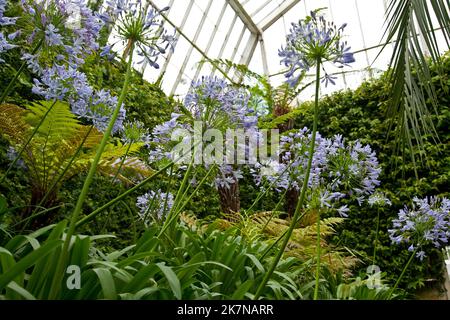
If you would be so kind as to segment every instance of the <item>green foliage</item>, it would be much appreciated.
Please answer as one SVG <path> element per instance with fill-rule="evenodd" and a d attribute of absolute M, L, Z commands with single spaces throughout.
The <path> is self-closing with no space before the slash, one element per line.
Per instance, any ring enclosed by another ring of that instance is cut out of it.
<path fill-rule="evenodd" d="M 144 226 L 139 220 L 135 210 L 136 196 L 133 195 L 126 198 L 109 208 L 95 219 L 78 230 L 81 234 L 89 234 L 93 235 L 107 233 L 116 237 L 101 240 L 97 243 L 97 247 L 105 251 L 118 250 L 129 246 L 135 244 L 140 235 L 145 231 Z M 102 175 L 96 175 L 93 180 L 92 185 L 92 189 L 96 192 L 90 192 L 83 206 L 83 212 L 89 214 L 114 198 L 127 190 L 128 186 L 122 183 L 111 183 L 111 177 Z M 64 205 L 59 211 L 57 218 L 63 218 L 69 217 L 73 210 L 73 205 L 76 201 L 83 184 L 85 176 L 84 174 L 78 174 L 71 179 L 64 182 L 60 191 L 60 198 Z"/>
<path fill-rule="evenodd" d="M 246 216 L 227 216 L 223 219 L 215 220 L 211 225 L 222 230 L 226 230 L 231 227 L 236 228 L 242 236 L 252 242 L 257 242 L 263 240 L 273 243 L 281 237 L 286 232 L 292 220 L 280 219 L 276 212 L 259 212 Z M 313 211 L 305 215 L 298 226 L 294 230 L 285 253 L 285 257 L 294 257 L 302 261 L 308 261 L 308 268 L 315 268 L 315 261 L 317 238 L 316 222 L 317 220 L 317 213 Z M 329 218 L 321 220 L 321 258 L 323 265 L 335 272 L 342 271 L 349 275 L 351 269 L 359 262 L 356 258 L 328 243 L 327 239 L 334 235 L 336 226 L 341 225 L 345 219 L 339 218 Z"/>
<path fill-rule="evenodd" d="M 448 130 L 450 123 L 450 99 L 447 92 L 450 88 L 450 55 L 445 55 L 443 59 L 444 76 L 440 76 L 435 65 L 431 65 L 433 83 L 435 86 L 439 104 L 437 112 L 431 117 L 440 140 L 437 144 L 429 135 L 424 136 L 424 151 L 418 147 L 411 148 L 416 158 L 422 160 L 414 162 L 412 158 L 398 153 L 396 142 L 387 135 L 389 124 L 386 117 L 386 112 L 390 99 L 390 87 L 385 74 L 378 80 L 365 82 L 355 91 L 342 91 L 323 98 L 320 103 L 319 131 L 325 136 L 330 137 L 336 134 L 342 134 L 346 139 L 353 140 L 359 139 L 362 143 L 371 145 L 376 152 L 383 170 L 380 190 L 386 193 L 393 203 L 391 208 L 371 208 L 368 204 L 361 207 L 352 204 L 348 220 L 338 228 L 338 234 L 335 238 L 335 243 L 360 251 L 365 258 L 365 262 L 371 264 L 376 230 L 377 210 L 380 210 L 380 225 L 377 265 L 387 274 L 386 279 L 393 284 L 410 256 L 405 247 L 399 247 L 391 244 L 387 231 L 392 225 L 391 220 L 397 216 L 398 210 L 410 202 L 414 196 L 422 197 L 436 195 L 450 195 L 450 134 Z M 441 280 L 441 255 L 430 247 L 429 256 L 422 262 L 414 260 L 401 283 L 401 287 L 412 291 L 422 286 L 430 279 Z M 289 115 L 295 119 L 296 127 L 311 126 L 312 121 L 311 104 L 306 102 Z M 419 179 L 415 177 L 417 172 Z"/>
<path fill-rule="evenodd" d="M 345 277 L 342 272 L 334 272 L 325 266 L 321 271 L 321 278 L 319 286 L 319 299 L 324 300 L 392 300 L 405 298 L 405 294 L 402 292 L 390 296 L 391 289 L 385 282 L 385 274 L 378 273 L 363 279 L 359 277 L 355 279 L 350 279 Z M 313 293 L 314 281 L 311 281 L 302 287 L 301 291 L 306 299 L 312 298 Z M 312 278 L 312 275 L 305 275 L 305 281 L 308 277 Z"/>
<path fill-rule="evenodd" d="M 142 235 L 136 244 L 110 253 L 103 252 L 96 247 L 96 242 L 108 236 L 74 236 L 69 247 L 69 258 L 65 264 L 64 271 L 70 266 L 79 266 L 81 273 L 81 290 L 70 290 L 66 284 L 69 274 L 65 275 L 64 282 L 57 298 L 62 299 L 237 299 L 250 299 L 267 267 L 270 258 L 258 259 L 266 245 L 262 242 L 248 243 L 232 229 L 222 233 L 217 230 L 196 231 L 184 225 L 178 225 L 170 239 L 158 238 L 159 226 L 152 227 Z M 66 222 L 40 229 L 29 236 L 16 236 L 0 249 L 0 299 L 45 299 L 49 296 L 57 260 L 62 244 Z M 261 297 L 269 299 L 296 299 L 301 298 L 298 285 L 295 280 L 301 270 L 299 261 L 294 258 L 289 258 L 281 262 L 274 277 L 269 283 Z"/>
<path fill-rule="evenodd" d="M 9 104 L 0 105 L 0 131 L 8 140 L 15 150 L 23 150 L 22 157 L 25 169 L 30 180 L 31 197 L 30 208 L 25 210 L 22 218 L 27 218 L 34 210 L 33 206 L 49 208 L 57 202 L 57 193 L 62 183 L 75 175 L 88 169 L 94 156 L 96 148 L 102 138 L 102 134 L 95 129 L 81 125 L 70 111 L 68 105 L 60 102 L 56 103 L 42 102 L 30 104 L 25 109 Z M 137 158 L 132 154 L 137 152 L 142 145 L 134 144 L 129 148 L 130 153 L 122 166 L 122 170 L 117 176 L 119 180 L 131 184 L 130 178 L 150 175 L 150 170 Z M 109 144 L 102 155 L 98 171 L 108 176 L 113 177 L 119 168 L 119 159 L 124 156 L 129 147 Z M 30 142 L 29 140 L 32 128 L 36 126 L 41 122 L 43 122 Z"/>

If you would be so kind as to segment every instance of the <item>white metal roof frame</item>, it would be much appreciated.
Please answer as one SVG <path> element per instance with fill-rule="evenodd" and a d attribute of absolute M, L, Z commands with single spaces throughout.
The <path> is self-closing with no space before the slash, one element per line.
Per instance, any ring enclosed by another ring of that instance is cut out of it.
<path fill-rule="evenodd" d="M 204 50 L 195 45 L 197 42 L 211 8 L 213 0 L 202 0 L 207 2 L 206 6 L 193 38 L 188 38 L 183 31 L 186 28 L 191 11 L 195 3 L 195 0 L 187 0 L 189 1 L 182 20 L 177 24 L 169 20 L 168 16 L 170 11 L 163 15 L 166 20 L 176 28 L 177 38 L 182 37 L 186 39 L 191 45 L 187 51 L 183 60 L 177 76 L 168 93 L 172 95 L 176 93 L 186 69 L 190 58 L 194 50 L 198 51 L 206 60 L 210 60 L 209 55 L 212 45 L 218 33 L 218 27 L 221 23 L 228 7 L 232 9 L 235 14 L 228 29 L 224 40 L 218 54 L 217 59 L 225 59 L 244 65 L 249 65 L 259 43 L 260 46 L 264 73 L 268 75 L 269 71 L 267 60 L 267 54 L 264 42 L 264 31 L 271 27 L 274 23 L 295 6 L 301 0 L 291 0 L 283 1 L 279 4 L 259 22 L 255 22 L 255 15 L 274 0 L 252 0 L 261 3 L 257 9 L 250 13 L 243 7 L 253 1 L 251 0 L 225 0 L 206 46 Z M 236 42 L 230 44 L 230 36 L 236 23 L 238 18 L 243 24 Z M 250 37 L 246 44 L 240 57 L 236 61 L 236 56 L 241 45 L 246 31 L 250 31 Z M 169 53 L 164 63 L 161 68 L 161 73 L 165 73 L 173 57 L 173 53 Z M 228 45 L 234 46 L 230 57 L 224 57 L 224 52 Z M 200 76 L 201 68 L 199 67 L 195 72 L 191 80 L 195 80 Z M 160 9 L 153 0 L 147 2 L 158 10 Z M 175 0 L 170 0 L 168 6 L 172 8 Z M 145 63 L 141 72 L 145 72 L 147 66 Z"/>

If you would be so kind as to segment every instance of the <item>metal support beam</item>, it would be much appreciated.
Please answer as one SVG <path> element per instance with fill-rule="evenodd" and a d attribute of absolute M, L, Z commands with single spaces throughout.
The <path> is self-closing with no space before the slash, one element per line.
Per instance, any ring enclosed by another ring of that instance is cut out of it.
<path fill-rule="evenodd" d="M 170 95 L 174 94 L 181 80 L 185 70 L 188 62 L 191 57 L 192 52 L 194 48 L 190 46 L 184 60 L 181 68 L 178 74 L 175 82 L 172 88 Z M 213 0 L 209 0 L 208 4 L 204 12 L 200 22 L 197 28 L 196 32 L 192 41 L 196 43 L 200 34 L 207 17 L 210 9 L 212 5 Z"/>
<path fill-rule="evenodd" d="M 268 29 L 270 27 L 279 19 L 296 5 L 301 1 L 299 0 L 291 0 L 289 1 L 283 1 L 281 5 L 275 10 L 267 16 L 260 22 L 258 24 L 258 29 L 264 31 Z"/>
<path fill-rule="evenodd" d="M 267 57 L 267 53 L 263 36 L 261 36 L 259 42 L 260 40 L 261 58 L 262 56 L 263 70 L 265 75 L 268 76 L 269 74 L 269 70 Z"/>
<path fill-rule="evenodd" d="M 246 29 L 246 28 L 244 25 L 243 28 L 242 27 L 241 32 L 234 48 L 231 57 L 228 59 L 233 62 L 235 58 L 240 45 L 244 36 Z M 229 70 L 228 68 L 227 72 Z"/>
<path fill-rule="evenodd" d="M 364 31 L 361 19 L 360 12 L 358 4 L 358 0 L 355 0 L 355 7 L 357 12 L 357 16 L 362 39 L 364 48 L 367 48 L 366 42 L 364 34 L 365 34 Z M 365 51 L 365 55 L 366 61 L 368 67 L 370 77 L 371 79 L 373 77 L 373 73 L 371 68 L 370 67 L 371 65 L 370 60 L 368 55 L 368 51 Z"/>
<path fill-rule="evenodd" d="M 188 17 L 192 9 L 194 2 L 194 0 L 190 0 L 184 16 L 182 21 L 179 27 L 183 30 L 188 19 Z M 167 55 L 166 61 L 165 62 L 162 68 L 160 73 L 162 74 L 165 73 L 169 65 L 171 59 L 174 53 L 175 52 L 170 50 Z M 177 32 L 175 36 L 177 41 L 176 44 L 177 44 L 180 34 Z"/>
<path fill-rule="evenodd" d="M 248 66 L 255 51 L 258 43 L 259 36 L 252 34 L 241 57 L 241 59 L 239 63 L 240 64 Z"/>
<path fill-rule="evenodd" d="M 274 0 L 267 0 L 263 3 L 257 8 L 252 12 L 250 13 L 251 17 L 253 17 L 263 9 L 271 2 Z"/>
<path fill-rule="evenodd" d="M 234 17 L 229 27 L 229 29 L 224 40 L 222 44 L 222 46 L 219 52 L 217 59 L 221 59 L 223 58 L 223 54 L 225 50 L 227 45 L 230 38 L 230 35 L 237 20 L 238 16 L 236 15 L 234 15 Z M 213 71 L 212 69 L 211 75 L 214 75 L 216 68 L 216 66 L 214 66 Z"/>
<path fill-rule="evenodd" d="M 211 35 L 205 50 L 205 55 L 209 56 L 208 55 L 214 40 L 217 34 L 217 32 L 222 21 L 227 7 L 227 3 L 225 1 L 224 4 L 222 8 L 219 16 L 214 26 L 214 29 Z M 197 80 L 199 76 L 203 66 L 201 64 L 197 69 L 195 74 L 193 78 L 193 82 Z"/>
<path fill-rule="evenodd" d="M 239 64 L 248 66 L 250 63 L 256 49 L 258 42 L 258 40 L 263 36 L 259 35 L 256 35 L 252 33 L 248 42 L 241 57 Z M 242 82 L 242 78 L 238 79 L 237 80 L 235 75 L 234 79 L 238 82 Z"/>
<path fill-rule="evenodd" d="M 258 35 L 262 34 L 262 30 L 258 27 L 244 8 L 238 0 L 226 0 L 227 2 L 235 12 L 242 21 L 246 27 L 250 30 L 251 33 Z"/>

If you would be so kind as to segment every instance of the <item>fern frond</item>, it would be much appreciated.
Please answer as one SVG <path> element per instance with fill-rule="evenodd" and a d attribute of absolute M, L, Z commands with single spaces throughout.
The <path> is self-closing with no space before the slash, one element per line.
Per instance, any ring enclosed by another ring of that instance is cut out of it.
<path fill-rule="evenodd" d="M 132 185 L 137 181 L 142 180 L 150 175 L 154 172 L 149 168 L 147 167 L 145 163 L 136 157 L 129 157 L 125 159 L 121 168 L 120 167 L 122 161 L 121 157 L 109 159 L 107 160 L 102 157 L 102 159 L 99 163 L 98 168 L 99 172 L 105 175 L 109 176 L 114 177 L 119 169 L 119 167 L 121 171 L 116 177 L 125 184 Z M 122 157 L 125 155 L 124 153 Z"/>
<path fill-rule="evenodd" d="M 44 121 L 39 128 L 38 133 L 42 136 L 52 135 L 52 139 L 67 139 L 73 136 L 80 129 L 81 125 L 74 115 L 72 113 L 67 103 L 58 101 L 53 107 L 46 117 Z M 52 106 L 54 102 L 44 101 L 39 101 L 26 106 L 29 111 L 25 117 L 25 121 L 32 127 L 36 126 L 41 120 Z"/>
<path fill-rule="evenodd" d="M 286 232 L 290 225 L 291 221 L 278 218 L 275 212 L 257 212 L 248 217 L 240 216 L 240 219 L 219 219 L 214 222 L 216 228 L 220 228 L 227 229 L 233 227 L 237 228 L 242 236 L 246 237 L 248 240 L 265 238 L 271 242 L 277 239 Z M 343 270 L 345 274 L 350 274 L 350 270 L 361 261 L 354 255 L 349 255 L 342 251 L 329 245 L 325 239 L 335 233 L 334 227 L 344 221 L 344 219 L 332 217 L 321 221 L 321 233 L 322 263 L 326 265 L 332 270 Z M 312 213 L 310 225 L 300 225 L 294 229 L 293 234 L 287 247 L 285 255 L 298 258 L 304 261 L 311 261 L 311 268 L 314 268 L 314 258 L 316 254 L 317 227 Z"/>
<path fill-rule="evenodd" d="M 25 143 L 30 127 L 24 120 L 23 118 L 27 111 L 19 106 L 11 104 L 2 104 L 0 107 L 0 131 L 12 145 L 19 145 Z"/>

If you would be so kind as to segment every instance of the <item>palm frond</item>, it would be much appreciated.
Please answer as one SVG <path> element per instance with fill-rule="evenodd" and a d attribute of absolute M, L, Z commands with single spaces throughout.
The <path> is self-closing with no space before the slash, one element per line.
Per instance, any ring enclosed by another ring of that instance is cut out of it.
<path fill-rule="evenodd" d="M 391 86 L 391 102 L 386 113 L 390 120 L 390 131 L 395 133 L 398 138 L 397 143 L 397 151 L 409 152 L 415 162 L 415 157 L 413 149 L 416 144 L 423 151 L 424 137 L 431 137 L 436 143 L 439 139 L 432 120 L 432 112 L 426 104 L 429 100 L 435 112 L 438 107 L 436 93 L 431 80 L 431 74 L 428 61 L 430 59 L 439 66 L 440 62 L 439 44 L 437 38 L 439 34 L 443 34 L 448 47 L 450 36 L 450 27 L 449 22 L 450 2 L 443 0 L 390 0 L 387 12 L 386 28 L 385 32 L 386 44 L 394 40 L 394 49 L 390 64 L 391 69 L 389 75 Z M 437 21 L 437 25 L 433 24 L 433 16 Z"/>

